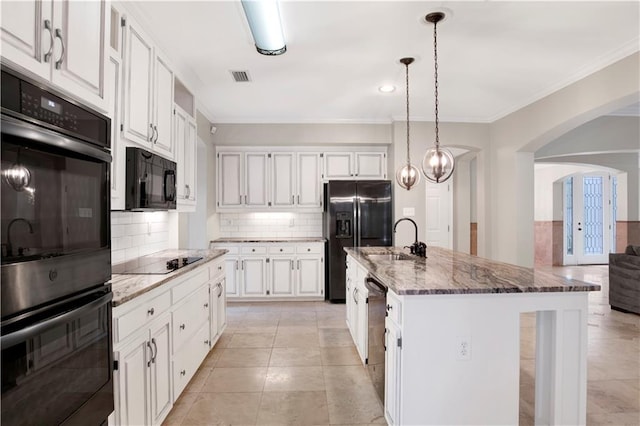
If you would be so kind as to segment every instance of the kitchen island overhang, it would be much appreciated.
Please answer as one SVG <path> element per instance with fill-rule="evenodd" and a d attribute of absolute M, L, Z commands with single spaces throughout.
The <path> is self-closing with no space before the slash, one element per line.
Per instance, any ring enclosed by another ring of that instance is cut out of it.
<path fill-rule="evenodd" d="M 394 260 L 379 255 L 401 253 L 402 249 L 393 247 L 345 248 L 348 255 L 389 288 L 389 297 L 397 299 L 401 307 L 396 324 L 387 317 L 387 326 L 396 328 L 402 343 L 395 366 L 388 366 L 384 369 L 392 371 L 395 400 L 391 405 L 385 400 L 385 410 L 389 424 L 517 424 L 519 419 L 520 372 L 520 314 L 536 311 L 535 407 L 535 424 L 586 424 L 586 412 L 588 291 L 600 290 L 599 286 L 568 279 L 544 272 L 480 258 L 439 248 L 429 248 L 427 259 Z M 468 357 L 459 357 L 460 342 L 468 342 Z M 387 412 L 386 405 L 398 407 L 392 416 Z"/>

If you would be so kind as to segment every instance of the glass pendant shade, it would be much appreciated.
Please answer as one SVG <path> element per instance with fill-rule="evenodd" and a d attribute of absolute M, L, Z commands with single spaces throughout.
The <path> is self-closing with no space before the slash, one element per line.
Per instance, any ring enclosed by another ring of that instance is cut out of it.
<path fill-rule="evenodd" d="M 16 163 L 9 169 L 3 171 L 3 175 L 5 182 L 9 185 L 16 191 L 20 192 L 24 190 L 30 183 L 31 179 L 31 175 L 30 170 L 18 163 Z"/>
<path fill-rule="evenodd" d="M 404 189 L 409 190 L 420 182 L 420 173 L 417 167 L 409 163 L 408 163 L 400 167 L 396 172 L 396 180 L 400 186 Z"/>
<path fill-rule="evenodd" d="M 454 170 L 454 158 L 450 151 L 444 148 L 437 147 L 439 148 L 432 148 L 427 151 L 423 159 L 422 166 L 422 170 L 427 180 L 434 183 L 441 183 L 450 178 Z"/>

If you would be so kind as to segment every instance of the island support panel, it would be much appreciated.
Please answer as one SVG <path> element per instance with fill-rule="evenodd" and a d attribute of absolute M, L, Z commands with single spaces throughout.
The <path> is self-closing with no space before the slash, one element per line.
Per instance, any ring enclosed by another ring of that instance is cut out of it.
<path fill-rule="evenodd" d="M 535 424 L 586 424 L 587 338 L 588 292 L 548 293 L 459 294 L 449 295 L 408 295 L 399 297 L 403 307 L 401 323 L 402 344 L 398 383 L 399 405 L 397 424 L 519 424 L 520 335 L 520 313 L 537 312 L 536 337 L 536 369 Z M 459 345 L 462 340 L 469 342 L 470 355 L 467 360 L 459 354 Z"/>

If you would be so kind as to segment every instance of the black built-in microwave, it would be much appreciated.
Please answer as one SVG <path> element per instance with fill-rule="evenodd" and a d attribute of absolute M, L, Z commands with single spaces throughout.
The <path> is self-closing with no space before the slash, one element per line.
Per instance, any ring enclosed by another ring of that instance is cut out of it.
<path fill-rule="evenodd" d="M 176 209 L 176 163 L 160 156 L 140 148 L 126 147 L 126 187 L 125 210 L 161 210 Z"/>

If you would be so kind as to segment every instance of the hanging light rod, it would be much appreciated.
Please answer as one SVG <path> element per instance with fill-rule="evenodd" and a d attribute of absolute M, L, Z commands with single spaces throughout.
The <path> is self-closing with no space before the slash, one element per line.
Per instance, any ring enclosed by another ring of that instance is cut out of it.
<path fill-rule="evenodd" d="M 279 9 L 278 0 L 242 0 L 242 5 L 253 37 L 257 51 L 261 54 L 271 56 L 280 55 L 286 52 L 286 48 Z"/>

